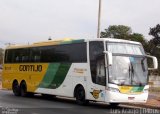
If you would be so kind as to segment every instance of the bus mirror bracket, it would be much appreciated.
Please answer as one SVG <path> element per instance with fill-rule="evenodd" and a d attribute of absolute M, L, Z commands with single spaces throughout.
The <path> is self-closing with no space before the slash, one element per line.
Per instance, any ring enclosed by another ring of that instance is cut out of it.
<path fill-rule="evenodd" d="M 153 61 L 153 68 L 148 68 L 148 70 L 156 70 L 158 67 L 158 62 L 156 57 L 148 55 L 146 55 L 146 57 L 151 58 Z"/>
<path fill-rule="evenodd" d="M 104 51 L 104 54 L 108 55 L 107 56 L 107 61 L 109 66 L 111 66 L 113 64 L 112 61 L 112 53 L 108 51 Z"/>

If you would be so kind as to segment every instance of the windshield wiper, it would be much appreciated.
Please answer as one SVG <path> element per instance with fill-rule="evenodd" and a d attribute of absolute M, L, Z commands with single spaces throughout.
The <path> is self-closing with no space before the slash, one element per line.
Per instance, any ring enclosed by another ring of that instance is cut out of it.
<path fill-rule="evenodd" d="M 129 70 L 128 68 L 129 74 L 129 79 L 131 79 L 131 73 L 130 75 L 131 69 L 129 64 Z"/>
<path fill-rule="evenodd" d="M 139 86 L 143 86 L 141 82 L 140 81 Z"/>
<path fill-rule="evenodd" d="M 137 83 L 136 85 L 141 86 L 142 86 L 144 85 L 140 82 L 138 82 L 138 83 L 134 80 L 133 80 L 136 73 L 134 70 L 133 64 L 131 62 L 131 84 L 133 84 L 133 82 Z M 136 74 L 136 76 L 137 76 L 137 75 Z"/>
<path fill-rule="evenodd" d="M 134 70 L 132 62 L 131 64 L 131 72 L 134 78 Z"/>
<path fill-rule="evenodd" d="M 142 69 L 144 73 L 146 71 L 144 63 L 145 57 L 141 60 Z"/>
<path fill-rule="evenodd" d="M 133 84 L 134 72 L 133 64 L 131 63 L 130 62 L 129 71 L 129 77 L 131 80 L 131 86 Z"/>

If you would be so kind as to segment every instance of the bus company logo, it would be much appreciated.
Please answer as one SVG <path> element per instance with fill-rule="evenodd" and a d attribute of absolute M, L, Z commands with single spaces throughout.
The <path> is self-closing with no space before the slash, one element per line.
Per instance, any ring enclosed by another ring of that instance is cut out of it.
<path fill-rule="evenodd" d="M 103 91 L 101 90 L 93 90 L 93 92 L 90 92 L 96 100 L 97 99 L 99 98 L 99 94 Z"/>
<path fill-rule="evenodd" d="M 19 67 L 19 71 L 26 71 L 37 72 L 41 72 L 42 70 L 42 65 L 20 65 Z"/>
<path fill-rule="evenodd" d="M 75 68 L 74 67 L 74 72 L 76 73 L 83 74 L 86 70 L 87 72 L 87 69 Z"/>

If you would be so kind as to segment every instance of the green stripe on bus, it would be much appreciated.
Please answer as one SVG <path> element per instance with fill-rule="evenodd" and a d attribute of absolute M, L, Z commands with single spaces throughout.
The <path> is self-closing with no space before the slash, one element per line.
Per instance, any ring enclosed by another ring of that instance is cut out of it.
<path fill-rule="evenodd" d="M 133 92 L 142 92 L 144 88 L 144 86 L 140 87 L 134 87 L 130 90 Z"/>
<path fill-rule="evenodd" d="M 71 65 L 71 63 L 62 63 L 64 64 L 56 63 L 53 63 L 49 64 L 47 71 L 42 81 L 39 86 L 41 88 L 50 88 L 54 89 L 59 87 L 63 82 L 68 72 Z"/>
<path fill-rule="evenodd" d="M 80 43 L 84 42 L 84 39 L 79 39 L 81 40 L 73 40 L 72 43 Z"/>
<path fill-rule="evenodd" d="M 70 68 L 71 64 L 72 63 L 65 63 L 60 65 L 58 70 L 50 86 L 48 87 L 54 89 L 55 89 L 59 87 L 63 82 Z"/>
<path fill-rule="evenodd" d="M 80 43 L 84 42 L 84 39 L 79 39 L 81 40 L 77 40 L 65 41 L 61 42 L 60 45 L 63 44 L 69 44 L 76 43 Z"/>
<path fill-rule="evenodd" d="M 56 63 L 52 64 L 49 64 L 47 71 L 42 81 L 39 86 L 40 87 L 44 88 L 48 88 L 52 81 L 55 77 L 57 71 L 58 71 L 60 64 L 61 63 Z"/>

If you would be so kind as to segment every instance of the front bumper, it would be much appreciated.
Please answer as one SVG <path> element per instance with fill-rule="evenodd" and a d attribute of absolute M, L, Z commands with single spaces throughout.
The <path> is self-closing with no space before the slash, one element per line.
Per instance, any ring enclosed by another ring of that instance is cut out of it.
<path fill-rule="evenodd" d="M 144 93 L 143 92 L 138 94 L 125 94 L 116 92 L 106 91 L 106 95 L 105 102 L 114 103 L 132 103 L 130 102 L 134 103 L 132 102 L 137 103 L 146 103 L 146 102 L 148 98 L 148 92 Z"/>

